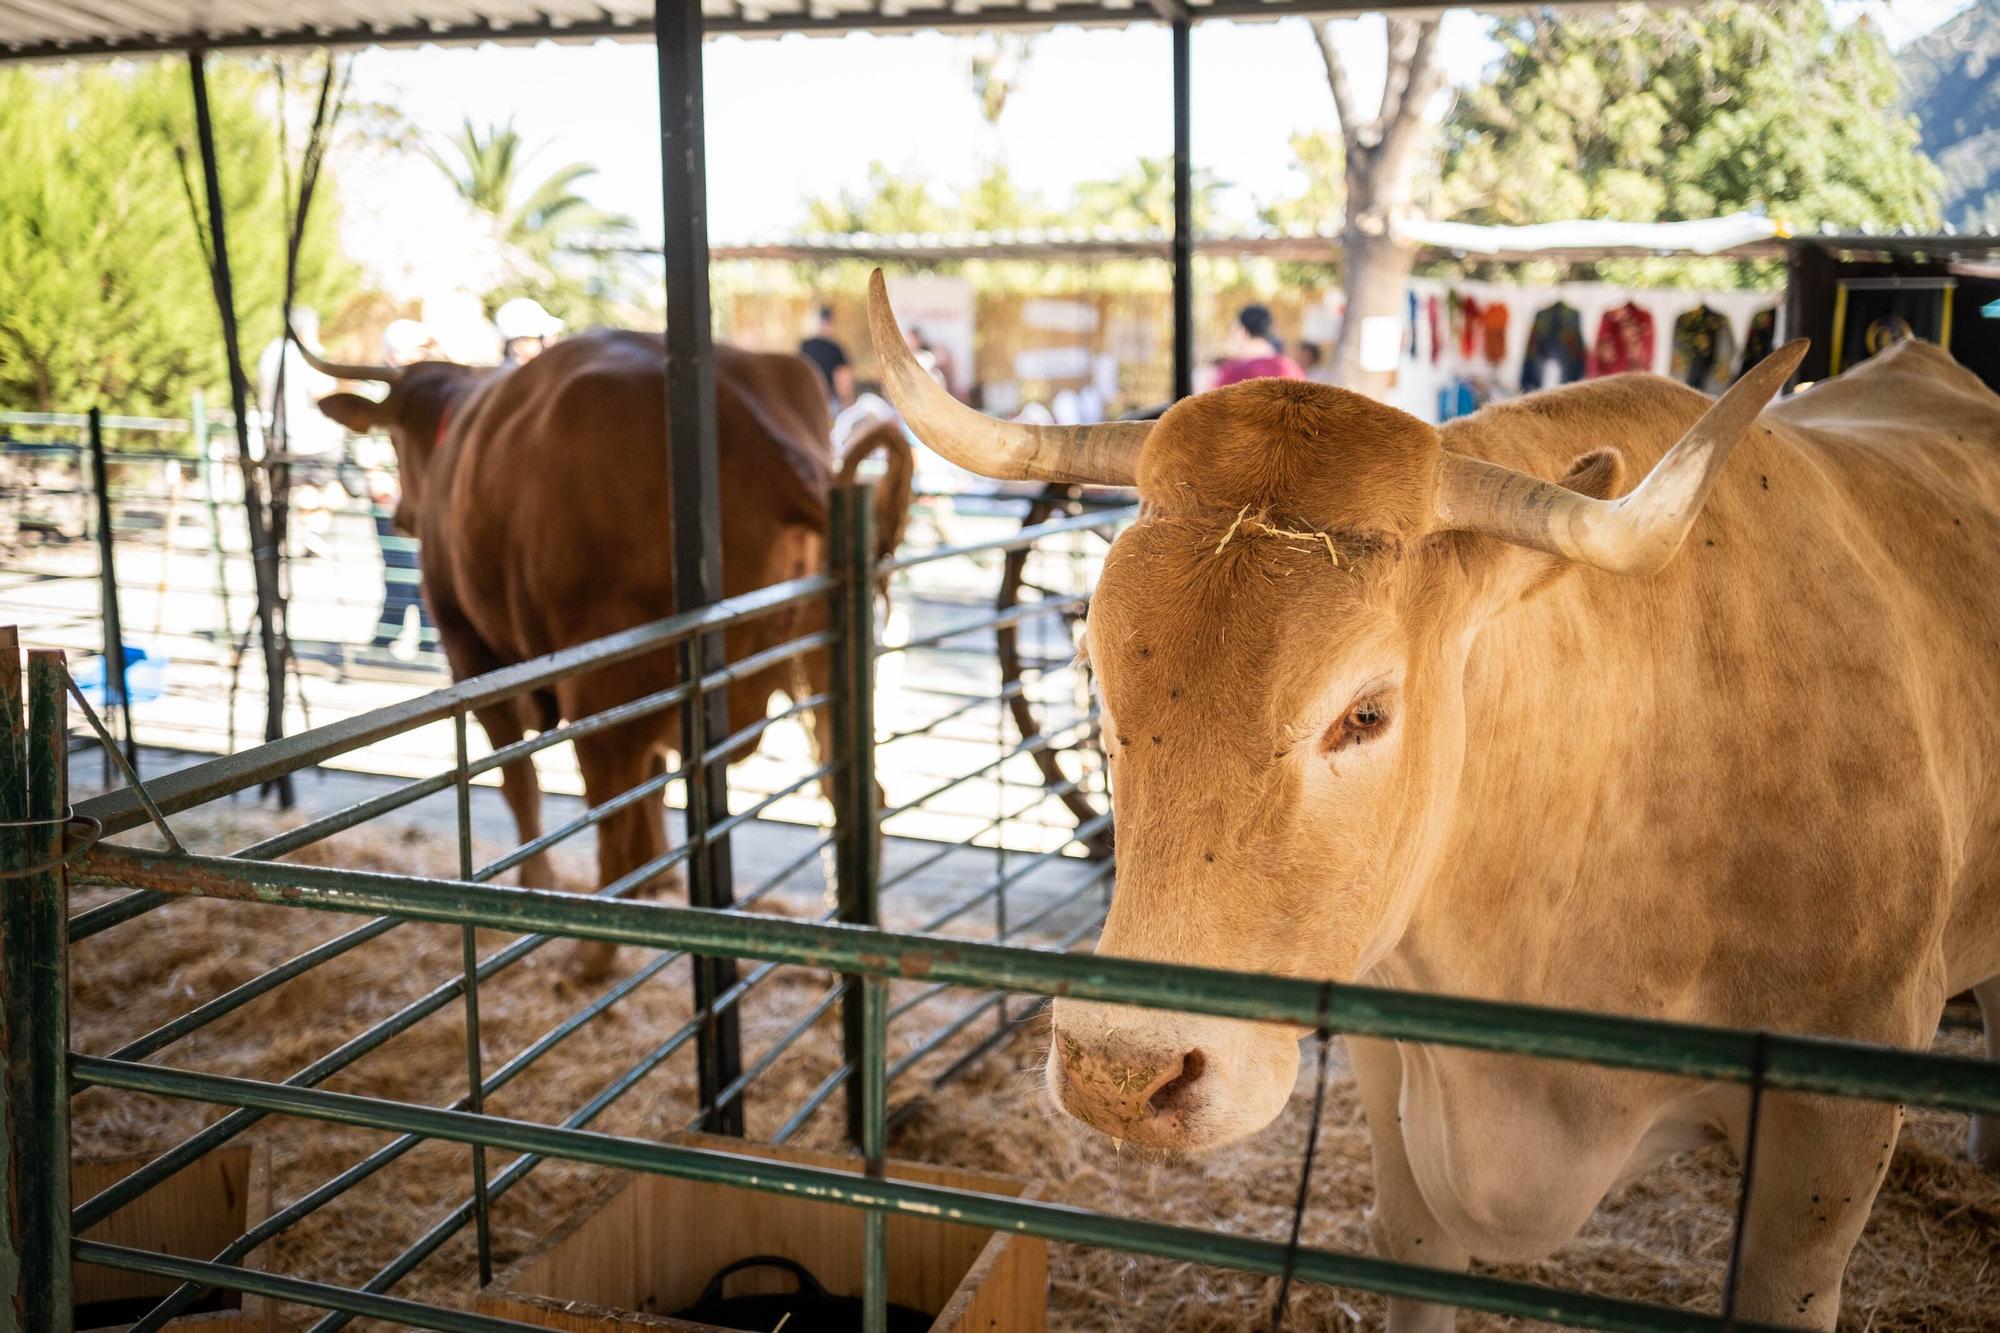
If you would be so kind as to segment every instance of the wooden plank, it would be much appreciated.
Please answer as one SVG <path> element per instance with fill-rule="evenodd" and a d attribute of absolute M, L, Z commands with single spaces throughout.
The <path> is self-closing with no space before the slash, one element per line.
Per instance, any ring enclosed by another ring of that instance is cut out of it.
<path fill-rule="evenodd" d="M 573 1222 L 480 1293 L 477 1309 L 556 1329 L 697 1328 L 664 1316 L 694 1303 L 713 1274 L 730 1262 L 753 1255 L 779 1255 L 802 1264 L 833 1294 L 859 1296 L 862 1282 L 861 1212 L 840 1205 L 663 1176 L 638 1176 L 619 1179 Z M 1042 1240 L 925 1218 L 891 1215 L 887 1220 L 891 1302 L 941 1313 L 934 1327 L 944 1333 L 1044 1333 L 1046 1293 L 1046 1244 Z M 1017 1197 L 1041 1197 L 1039 1188 L 1013 1178 L 916 1163 L 890 1162 L 886 1173 L 893 1178 Z M 675 1142 L 803 1165 L 853 1170 L 859 1160 L 851 1156 L 690 1134 Z M 730 1282 L 731 1295 L 790 1291 L 794 1279 L 774 1270 L 744 1273 Z"/>
<path fill-rule="evenodd" d="M 270 1214 L 270 1189 L 267 1151 L 263 1145 L 231 1144 L 206 1155 L 84 1233 L 90 1240 L 206 1260 Z M 179 1285 L 174 1280 L 82 1263 L 74 1266 L 75 1302 L 78 1308 L 164 1297 Z M 268 1300 L 237 1296 L 238 1308 L 186 1315 L 166 1325 L 176 1333 L 243 1333 L 271 1329 L 274 1312 Z M 71 1197 L 75 1203 L 90 1198 L 151 1161 L 150 1154 L 72 1162 Z M 262 1268 L 262 1254 L 253 1251 L 244 1266 Z M 89 1325 L 93 1328 L 123 1328 L 122 1323 Z"/>

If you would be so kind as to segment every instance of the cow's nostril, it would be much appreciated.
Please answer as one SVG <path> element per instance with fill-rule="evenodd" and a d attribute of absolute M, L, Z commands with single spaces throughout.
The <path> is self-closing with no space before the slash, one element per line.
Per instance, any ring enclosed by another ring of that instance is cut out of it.
<path fill-rule="evenodd" d="M 1186 1052 L 1181 1058 L 1178 1072 L 1155 1090 L 1148 1099 L 1148 1105 L 1155 1114 L 1165 1114 L 1178 1110 L 1186 1103 L 1190 1088 L 1203 1076 L 1206 1060 L 1199 1049 Z"/>

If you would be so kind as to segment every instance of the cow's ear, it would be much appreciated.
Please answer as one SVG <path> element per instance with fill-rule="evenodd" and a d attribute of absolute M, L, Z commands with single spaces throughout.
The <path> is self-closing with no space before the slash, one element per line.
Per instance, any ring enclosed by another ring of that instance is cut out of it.
<path fill-rule="evenodd" d="M 356 434 L 366 434 L 379 429 L 387 423 L 387 417 L 383 410 L 383 404 L 350 392 L 340 392 L 319 400 L 317 406 L 324 415 Z"/>
<path fill-rule="evenodd" d="M 1533 551 L 1528 548 L 1481 540 L 1477 546 L 1486 567 L 1476 570 L 1477 598 L 1483 615 L 1492 615 L 1547 588 L 1576 565 L 1562 556 Z M 1601 447 L 1576 456 L 1558 483 L 1565 488 L 1598 500 L 1611 499 L 1623 489 L 1625 470 L 1622 454 L 1614 447 Z"/>

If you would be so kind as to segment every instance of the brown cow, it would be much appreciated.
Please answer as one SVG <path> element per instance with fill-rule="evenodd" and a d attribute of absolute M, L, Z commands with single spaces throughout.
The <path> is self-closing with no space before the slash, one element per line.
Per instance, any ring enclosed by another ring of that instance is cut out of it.
<path fill-rule="evenodd" d="M 1438 429 L 1366 397 L 1315 384 L 1260 379 L 1183 400 L 1155 424 L 1045 429 L 995 422 L 943 397 L 905 352 L 877 275 L 871 316 L 891 395 L 927 444 L 987 475 L 1137 484 L 1141 512 L 1108 553 L 1089 613 L 1087 649 L 1102 703 L 1117 821 L 1118 880 L 1099 948 L 1107 954 L 1926 1048 L 1948 995 L 1974 988 L 2000 1055 L 2000 401 L 1938 347 L 1905 342 L 1844 376 L 1762 411 L 1804 350 L 1784 348 L 1715 401 L 1669 380 L 1627 375 L 1530 395 Z M 1368 1231 L 1379 1254 L 1448 1268 L 1536 1260 L 1568 1242 L 1608 1191 L 1704 1141 L 1745 1144 L 1750 1100 L 1741 1086 L 1413 1043 L 1348 1041 L 1373 1144 L 1376 1196 Z M 1063 1109 L 1113 1136 L 1170 1149 L 1206 1148 L 1261 1129 L 1287 1104 L 1299 1066 L 1296 1029 L 1056 999 L 1048 1083 Z M 1736 1314 L 1754 1321 L 1833 1329 L 1845 1266 L 1885 1172 L 1900 1107 L 1777 1092 L 1763 1099 Z M 1389 1306 L 1394 1331 L 1449 1329 L 1450 1311 L 1399 1300 Z M 1974 1153 L 2000 1168 L 2000 1117 L 1975 1125 Z"/>
<path fill-rule="evenodd" d="M 399 370 L 314 363 L 339 378 L 387 381 L 382 402 L 343 392 L 320 401 L 325 414 L 356 432 L 386 431 L 396 448 L 403 490 L 395 525 L 421 539 L 422 589 L 455 679 L 468 678 L 657 619 L 674 610 L 664 391 L 664 343 L 658 335 L 600 329 L 561 342 L 522 367 L 493 371 L 428 361 Z M 830 488 L 872 452 L 884 453 L 889 472 L 875 494 L 879 548 L 886 555 L 900 537 L 910 497 L 912 459 L 899 427 L 880 427 L 856 441 L 835 473 L 824 394 L 815 370 L 801 358 L 717 346 L 716 365 L 724 593 L 737 595 L 825 568 Z M 658 691 L 678 680 L 676 652 L 668 650 L 577 677 L 477 714 L 494 748 Z M 594 806 L 667 771 L 667 754 L 679 748 L 677 708 L 575 740 L 587 801 Z M 653 798 L 611 815 L 598 828 L 600 875 L 607 884 L 665 853 L 664 802 Z M 781 663 L 728 687 L 731 734 L 765 717 L 772 694 L 825 691 L 827 655 L 816 652 L 798 666 Z M 816 599 L 727 629 L 727 654 L 731 662 L 826 627 L 826 604 Z M 524 842 L 540 835 L 540 794 L 531 758 L 504 766 L 502 787 Z M 608 966 L 614 947 L 595 943 L 579 951 L 587 974 Z M 545 856 L 523 864 L 522 883 L 552 883 Z M 830 716 L 822 708 L 816 728 L 830 754 Z"/>

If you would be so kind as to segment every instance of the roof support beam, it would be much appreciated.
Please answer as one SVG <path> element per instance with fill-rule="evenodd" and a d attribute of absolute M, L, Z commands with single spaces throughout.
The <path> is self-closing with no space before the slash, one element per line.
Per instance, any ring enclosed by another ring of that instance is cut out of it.
<path fill-rule="evenodd" d="M 1194 342 L 1193 275 L 1195 236 L 1193 213 L 1191 106 L 1191 22 L 1181 17 L 1171 23 L 1174 145 L 1174 221 L 1172 243 L 1174 333 L 1174 400 L 1185 398 L 1193 394 Z"/>
<path fill-rule="evenodd" d="M 714 355 L 709 289 L 703 98 L 703 16 L 700 4 L 679 0 L 655 0 L 662 164 L 666 302 L 666 420 L 675 611 L 688 611 L 719 600 L 723 591 Z M 714 740 L 730 734 L 726 686 L 704 692 L 681 708 L 681 753 L 692 771 L 686 785 L 686 836 L 695 850 L 688 863 L 689 905 L 724 909 L 734 902 L 730 837 L 709 837 L 709 829 L 729 816 L 726 764 L 701 762 Z M 735 959 L 697 957 L 693 962 L 695 1010 L 707 1016 L 697 1038 L 698 1086 L 704 1131 L 740 1135 L 744 1132 L 742 1096 L 718 1108 L 719 1095 L 742 1073 L 737 1008 L 716 1011 L 716 999 L 736 981 Z M 724 670 L 724 633 L 715 630 L 692 639 L 682 657 L 683 679 L 698 679 Z"/>

